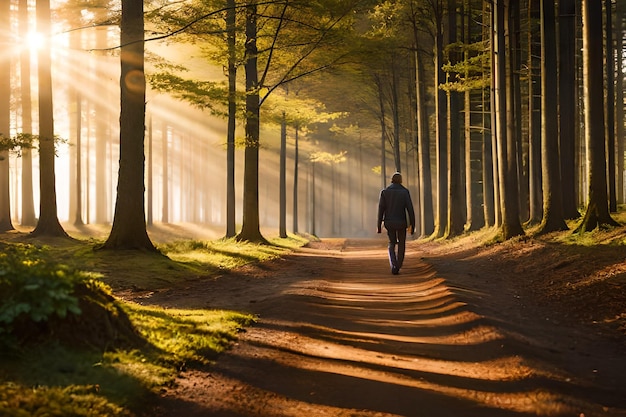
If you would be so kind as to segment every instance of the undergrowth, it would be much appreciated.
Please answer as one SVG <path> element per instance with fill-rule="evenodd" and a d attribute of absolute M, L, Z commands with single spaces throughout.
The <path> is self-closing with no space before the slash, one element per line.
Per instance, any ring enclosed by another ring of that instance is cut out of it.
<path fill-rule="evenodd" d="M 214 241 L 183 241 L 159 245 L 160 254 L 100 252 L 94 250 L 98 242 L 71 242 L 49 247 L 37 247 L 20 243 L 2 243 L 4 258 L 0 258 L 0 296 L 0 327 L 5 333 L 0 344 L 0 417 L 40 416 L 133 416 L 163 387 L 173 383 L 178 373 L 189 364 L 208 364 L 233 343 L 240 331 L 255 321 L 252 316 L 238 312 L 211 310 L 177 310 L 143 306 L 114 298 L 108 285 L 130 284 L 146 288 L 162 287 L 198 275 L 210 275 L 216 271 L 273 259 L 306 242 L 304 238 L 293 236 L 287 239 L 273 240 L 271 246 L 238 243 L 231 239 Z M 62 339 L 65 333 L 76 339 L 88 339 L 89 324 L 103 320 L 93 315 L 93 308 L 85 308 L 86 300 L 107 314 L 111 321 L 106 327 L 115 326 L 118 319 L 128 320 L 136 337 L 116 345 L 92 343 L 67 343 Z M 14 326 L 22 328 L 26 322 L 34 323 L 34 332 L 46 325 L 46 338 L 24 344 L 25 339 L 6 337 Z M 74 320 L 60 332 L 50 323 Z"/>

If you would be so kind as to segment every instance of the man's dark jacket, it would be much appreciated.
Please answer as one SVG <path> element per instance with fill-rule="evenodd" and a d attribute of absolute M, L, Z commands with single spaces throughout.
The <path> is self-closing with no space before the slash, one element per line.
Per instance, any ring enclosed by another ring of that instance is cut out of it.
<path fill-rule="evenodd" d="M 387 229 L 398 229 L 407 228 L 409 223 L 412 227 L 413 232 L 415 225 L 415 217 L 414 210 L 409 190 L 400 184 L 393 183 L 385 189 L 381 191 L 379 202 L 378 215 L 378 225 L 379 231 L 383 221 Z M 407 225 L 407 212 L 409 218 L 409 222 Z"/>

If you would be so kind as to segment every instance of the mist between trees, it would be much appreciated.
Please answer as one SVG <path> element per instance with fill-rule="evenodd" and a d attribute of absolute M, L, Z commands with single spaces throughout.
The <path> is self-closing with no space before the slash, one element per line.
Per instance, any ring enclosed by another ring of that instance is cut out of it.
<path fill-rule="evenodd" d="M 7 231 L 16 223 L 44 234 L 65 234 L 59 222 L 113 224 L 114 247 L 150 246 L 149 239 L 134 241 L 137 229 L 119 234 L 129 224 L 139 224 L 139 235 L 152 223 L 198 223 L 214 229 L 216 234 L 263 242 L 261 228 L 326 236 L 372 236 L 378 194 L 395 171 L 401 171 L 416 204 L 419 236 L 452 236 L 487 226 L 499 226 L 505 239 L 526 233 L 526 225 L 539 225 L 539 233 L 568 228 L 565 221 L 581 217 L 580 231 L 615 223 L 610 215 L 624 200 L 624 5 L 614 1 L 447 0 L 346 1 L 262 1 L 108 2 L 3 0 L 0 18 L 4 24 L 0 71 L 0 132 L 4 141 L 0 169 L 0 227 Z"/>

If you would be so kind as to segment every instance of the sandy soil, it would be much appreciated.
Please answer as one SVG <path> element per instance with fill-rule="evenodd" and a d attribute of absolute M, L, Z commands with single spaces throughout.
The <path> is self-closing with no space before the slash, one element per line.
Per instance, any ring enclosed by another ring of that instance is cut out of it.
<path fill-rule="evenodd" d="M 258 323 L 241 334 L 240 340 L 212 366 L 201 369 L 189 368 L 182 372 L 175 386 L 163 390 L 161 398 L 146 409 L 146 416 L 160 417 L 233 416 L 482 416 L 626 416 L 626 346 L 622 327 L 626 317 L 623 255 L 618 252 L 591 257 L 594 271 L 587 274 L 584 249 L 576 253 L 562 253 L 546 244 L 527 242 L 483 248 L 410 242 L 404 267 L 398 276 L 390 273 L 385 254 L 385 240 L 381 239 L 323 240 L 284 258 L 154 293 L 132 295 L 139 303 L 190 308 L 220 308 L 248 311 L 258 315 Z"/>

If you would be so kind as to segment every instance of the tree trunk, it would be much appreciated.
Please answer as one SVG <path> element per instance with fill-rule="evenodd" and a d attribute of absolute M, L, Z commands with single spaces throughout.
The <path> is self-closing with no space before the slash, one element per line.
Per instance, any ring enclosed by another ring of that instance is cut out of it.
<path fill-rule="evenodd" d="M 503 0 L 498 0 L 496 8 L 496 39 L 497 43 L 496 66 L 496 103 L 498 147 L 498 158 L 500 162 L 499 180 L 500 184 L 502 223 L 501 227 L 503 239 L 507 240 L 516 236 L 523 235 L 523 231 L 519 218 L 519 200 L 517 190 L 517 177 L 515 147 L 516 145 L 511 127 L 513 116 L 513 109 L 510 74 L 508 69 L 511 64 L 507 62 L 511 56 L 510 44 L 505 26 L 508 22 L 508 11 Z"/>
<path fill-rule="evenodd" d="M 120 124 L 120 155 L 117 194 L 112 229 L 108 238 L 103 247 L 107 249 L 125 249 L 157 251 L 147 234 L 145 214 L 145 187 L 144 183 L 145 173 L 144 137 L 145 133 L 145 91 L 146 87 L 144 72 L 144 34 L 143 3 L 132 0 L 122 0 L 121 35 L 121 72 L 120 79 L 121 101 Z"/>
<path fill-rule="evenodd" d="M 616 171 L 615 162 L 615 85 L 614 79 L 615 69 L 615 62 L 613 42 L 613 33 L 612 4 L 612 0 L 605 0 L 605 10 L 606 14 L 605 23 L 605 33 L 606 37 L 605 48 L 606 93 L 606 143 L 608 170 L 608 185 L 609 207 L 611 212 L 617 212 L 616 184 L 615 171 Z M 621 51 L 620 52 L 620 59 L 623 59 Z"/>
<path fill-rule="evenodd" d="M 543 215 L 541 157 L 541 78 L 541 63 L 540 59 L 541 53 L 541 40 L 540 23 L 541 7 L 540 0 L 529 0 L 528 16 L 529 26 L 528 36 L 529 48 L 529 54 L 527 63 L 529 75 L 528 80 L 529 100 L 528 104 L 529 122 L 529 216 L 528 224 L 540 224 Z"/>
<path fill-rule="evenodd" d="M 494 226 L 496 223 L 496 209 L 495 204 L 496 200 L 495 171 L 494 155 L 495 141 L 495 127 L 493 114 L 495 109 L 493 105 L 494 90 L 493 67 L 491 64 L 491 72 L 488 77 L 491 85 L 488 92 L 483 88 L 481 100 L 482 100 L 482 119 L 481 123 L 483 128 L 481 153 L 482 157 L 482 186 L 485 226 Z M 483 2 L 482 40 L 490 44 L 490 57 L 493 63 L 494 56 L 493 35 L 493 6 L 491 6 L 491 12 L 488 11 L 488 2 Z M 483 78 L 488 76 L 483 73 Z"/>
<path fill-rule="evenodd" d="M 105 104 L 107 100 L 93 100 L 94 110 L 94 120 L 95 129 L 94 133 L 96 158 L 95 159 L 95 223 L 102 224 L 108 224 L 110 221 L 110 207 L 111 203 L 110 192 L 108 181 L 108 164 L 110 155 L 108 153 L 110 138 L 108 119 L 108 110 Z M 96 50 L 101 50 L 107 47 L 107 36 L 108 28 L 105 26 L 96 28 Z M 96 66 L 96 77 L 104 79 L 109 75 L 105 75 L 106 69 L 102 66 Z M 95 54 L 98 58 L 103 52 Z M 101 18 L 105 14 L 101 12 Z"/>
<path fill-rule="evenodd" d="M 558 126 L 558 119 L 554 116 L 558 113 L 557 90 L 557 48 L 555 10 L 554 0 L 542 0 L 541 28 L 542 40 L 542 144 L 543 210 L 543 219 L 538 233 L 546 233 L 568 229 L 563 216 L 561 179 L 559 159 Z"/>
<path fill-rule="evenodd" d="M 146 218 L 147 226 L 152 226 L 154 223 L 154 149 L 153 122 L 151 114 L 148 119 L 148 143 L 147 150 L 148 154 L 147 169 L 147 201 L 146 208 L 147 206 Z"/>
<path fill-rule="evenodd" d="M 299 173 L 299 127 L 296 123 L 295 130 L 294 159 L 293 189 L 293 233 L 297 234 L 299 231 L 298 220 L 299 222 L 298 209 L 298 199 L 299 193 L 298 189 L 299 183 L 298 179 Z"/>
<path fill-rule="evenodd" d="M 243 217 L 242 230 L 237 236 L 237 240 L 261 243 L 268 243 L 260 231 L 259 208 L 259 189 L 258 185 L 260 133 L 260 100 L 258 88 L 257 55 L 257 4 L 251 4 L 246 7 L 246 60 L 245 64 L 246 84 L 246 114 L 244 167 L 244 186 Z"/>
<path fill-rule="evenodd" d="M 161 132 L 162 140 L 161 151 L 162 157 L 162 200 L 161 221 L 164 223 L 169 223 L 169 206 L 170 194 L 169 183 L 170 179 L 169 168 L 169 136 L 168 132 L 169 128 L 166 122 L 163 122 Z"/>
<path fill-rule="evenodd" d="M 417 126 L 418 132 L 417 139 L 419 179 L 420 198 L 421 236 L 423 237 L 430 236 L 434 231 L 434 220 L 432 190 L 431 162 L 430 153 L 430 130 L 428 124 L 428 114 L 427 110 L 425 84 L 424 80 L 425 76 L 419 48 L 416 46 L 415 58 L 416 62 L 416 91 L 417 113 Z"/>
<path fill-rule="evenodd" d="M 10 128 L 11 70 L 10 56 L 5 52 L 0 55 L 0 136 L 8 139 L 11 135 Z M 9 160 L 9 152 L 7 148 L 0 150 L 0 232 L 6 231 L 14 229 L 11 218 L 11 214 L 9 176 L 10 167 Z M 0 0 L 0 23 L 4 29 L 0 35 L 0 45 L 4 51 L 10 50 L 10 14 L 10 0 Z"/>
<path fill-rule="evenodd" d="M 237 59 L 236 52 L 236 4 L 235 0 L 227 0 L 226 21 L 228 52 L 228 111 L 227 134 L 227 187 L 226 196 L 227 200 L 226 205 L 227 216 L 226 237 L 230 238 L 236 236 L 236 207 L 235 184 L 235 144 L 236 122 L 236 113 L 237 109 L 236 96 Z"/>
<path fill-rule="evenodd" d="M 55 176 L 55 151 L 53 105 L 50 49 L 46 47 L 39 49 L 38 58 L 39 104 L 39 116 L 40 194 L 40 215 L 36 228 L 30 233 L 34 236 L 48 236 L 67 237 L 67 234 L 59 222 L 57 212 Z M 50 27 L 50 0 L 37 0 L 36 8 L 38 31 L 48 38 L 51 34 Z"/>
<path fill-rule="evenodd" d="M 466 200 L 466 231 L 474 231 L 484 227 L 484 214 L 480 211 L 482 210 L 480 198 L 482 193 L 482 182 L 480 179 L 482 168 L 481 163 L 482 135 L 478 135 L 472 124 L 477 122 L 476 114 L 478 110 L 485 111 L 486 109 L 475 105 L 476 101 L 477 93 L 469 89 L 464 92 L 464 99 L 465 115 L 464 119 L 465 155 L 465 178 Z M 477 40 L 472 35 L 472 31 L 475 27 L 471 18 L 471 0 L 464 0 L 464 9 L 463 18 L 464 33 L 463 35 L 465 44 L 472 44 Z M 472 56 L 468 49 L 464 53 L 464 60 L 468 61 Z M 469 69 L 464 76 L 469 79 Z"/>
<path fill-rule="evenodd" d="M 436 237 L 443 237 L 447 227 L 448 203 L 448 176 L 447 155 L 448 153 L 446 127 L 447 122 L 446 105 L 446 93 L 440 87 L 445 81 L 445 73 L 442 68 L 443 64 L 444 39 L 443 28 L 443 6 L 437 2 L 435 13 L 435 73 L 434 82 L 435 92 L 436 154 L 437 162 L 436 166 L 437 172 L 437 206 L 434 235 Z"/>
<path fill-rule="evenodd" d="M 400 125 L 400 107 L 398 94 L 399 82 L 399 78 L 398 69 L 395 60 L 395 53 L 392 56 L 392 63 L 391 70 L 392 74 L 391 97 L 391 106 L 393 121 L 393 127 L 394 131 L 393 136 L 393 151 L 395 168 L 395 172 L 402 172 L 401 167 L 401 159 L 400 144 L 401 140 Z"/>
<path fill-rule="evenodd" d="M 617 184 L 617 196 L 618 204 L 622 204 L 625 202 L 624 195 L 624 120 L 624 68 L 622 59 L 616 59 L 616 122 L 616 131 L 615 131 L 617 146 L 617 172 L 616 176 Z M 626 8 L 623 1 L 618 1 L 616 4 L 615 35 L 617 51 L 622 51 L 624 47 L 624 21 Z"/>
<path fill-rule="evenodd" d="M 582 221 L 575 231 L 579 232 L 590 231 L 599 227 L 619 225 L 612 218 L 609 211 L 607 188 L 605 149 L 603 67 L 603 46 L 602 3 L 596 0 L 583 0 L 583 80 L 586 94 L 585 99 L 585 135 L 588 157 L 588 203 Z"/>
<path fill-rule="evenodd" d="M 522 110 L 522 92 L 520 76 L 522 71 L 521 58 L 521 29 L 520 0 L 510 0 L 510 11 L 509 22 L 510 28 L 509 32 L 511 46 L 510 47 L 511 54 L 510 56 L 511 68 L 509 72 L 511 79 L 511 93 L 512 105 L 511 110 L 515 116 L 513 118 L 513 123 L 509 125 L 512 130 L 514 144 L 515 170 L 517 177 L 517 184 L 519 208 L 518 217 L 522 220 L 527 220 L 529 216 L 528 199 L 529 186 L 527 180 L 528 176 L 524 160 L 525 156 L 523 143 L 521 122 L 523 117 Z"/>
<path fill-rule="evenodd" d="M 448 189 L 447 200 L 448 198 L 447 223 L 445 233 L 446 238 L 457 236 L 463 233 L 464 229 L 465 217 L 463 211 L 464 206 L 462 195 L 464 180 L 463 182 L 461 159 L 462 145 L 460 125 L 459 121 L 460 109 L 460 93 L 453 91 L 447 91 L 448 108 L 447 113 L 447 145 Z M 448 0 L 448 23 L 449 43 L 454 44 L 457 40 L 457 18 L 456 5 L 454 0 Z M 449 53 L 450 63 L 455 64 L 458 60 L 458 53 L 452 50 Z M 454 81 L 456 77 L 456 73 L 447 73 L 448 81 Z"/>
<path fill-rule="evenodd" d="M 559 0 L 559 55 L 558 87 L 559 105 L 559 146 L 560 154 L 562 199 L 563 207 L 563 215 L 565 219 L 575 219 L 580 216 L 577 203 L 576 166 L 575 150 L 576 142 L 576 113 L 577 109 L 576 100 L 576 37 L 571 35 L 576 32 L 576 0 Z"/>
<path fill-rule="evenodd" d="M 34 204 L 32 149 L 28 148 L 24 148 L 21 152 L 22 178 L 21 224 L 24 226 L 35 226 L 37 221 Z M 32 107 L 31 76 L 30 50 L 25 49 L 20 52 L 20 88 L 22 119 L 22 132 L 26 134 L 33 134 Z M 19 5 L 19 32 L 21 38 L 25 38 L 29 30 L 28 17 L 28 0 L 20 0 Z"/>
<path fill-rule="evenodd" d="M 381 187 L 385 188 L 387 183 L 386 164 L 386 138 L 387 134 L 386 129 L 386 115 L 384 101 L 384 94 L 383 90 L 382 81 L 378 75 L 376 75 L 375 78 L 378 90 L 378 101 L 380 114 L 379 115 L 380 119 L 381 133 Z"/>
<path fill-rule="evenodd" d="M 287 131 L 286 113 L 283 112 L 281 124 L 280 149 L 279 186 L 279 238 L 287 238 L 286 215 L 286 191 L 286 153 Z"/>

